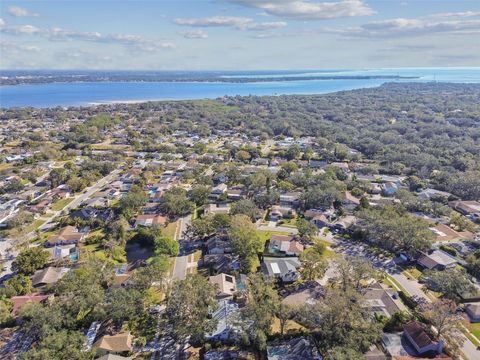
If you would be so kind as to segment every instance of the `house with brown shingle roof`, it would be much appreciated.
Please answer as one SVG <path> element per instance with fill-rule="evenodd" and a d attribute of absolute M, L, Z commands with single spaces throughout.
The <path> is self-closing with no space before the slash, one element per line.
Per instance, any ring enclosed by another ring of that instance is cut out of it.
<path fill-rule="evenodd" d="M 86 234 L 78 231 L 76 227 L 72 226 L 66 226 L 60 230 L 57 234 L 50 236 L 44 244 L 45 247 L 52 247 L 58 245 L 64 245 L 77 244 L 84 239 Z"/>
<path fill-rule="evenodd" d="M 102 356 L 96 360 L 130 360 L 133 358 L 131 357 L 127 357 L 121 356 L 114 354 L 107 354 L 103 356 Z"/>
<path fill-rule="evenodd" d="M 31 279 L 33 287 L 39 287 L 50 284 L 54 284 L 58 282 L 70 269 L 61 267 L 47 267 L 49 268 L 42 269 L 35 272 Z"/>
<path fill-rule="evenodd" d="M 458 232 L 453 229 L 447 225 L 440 223 L 433 227 L 429 227 L 436 237 L 436 241 L 440 242 L 444 242 L 460 240 L 470 240 L 474 239 L 474 234 L 468 231 Z"/>
<path fill-rule="evenodd" d="M 109 353 L 118 354 L 131 351 L 133 350 L 132 342 L 133 338 L 130 332 L 124 332 L 119 334 L 111 335 L 105 335 L 98 339 L 92 346 L 97 349 L 97 354 L 104 354 Z"/>
<path fill-rule="evenodd" d="M 268 252 L 272 254 L 288 256 L 297 256 L 304 251 L 304 246 L 299 242 L 295 240 L 293 236 L 287 235 L 272 235 L 268 243 Z"/>
<path fill-rule="evenodd" d="M 12 310 L 13 314 L 17 314 L 21 307 L 25 305 L 27 303 L 34 302 L 39 303 L 46 302 L 49 298 L 53 298 L 53 294 L 48 294 L 44 295 L 44 294 L 33 293 L 33 294 L 18 296 L 14 296 L 9 300 L 11 300 L 13 304 L 13 308 Z"/>
<path fill-rule="evenodd" d="M 434 355 L 442 353 L 444 344 L 443 345 L 443 341 L 435 341 L 430 335 L 427 331 L 427 325 L 417 321 L 412 321 L 404 325 L 404 336 L 415 349 L 419 355 L 423 355 L 430 354 Z"/>
<path fill-rule="evenodd" d="M 157 214 L 142 214 L 140 215 L 136 216 L 134 228 L 143 227 L 158 227 L 163 226 L 165 225 L 167 221 L 167 217 Z"/>

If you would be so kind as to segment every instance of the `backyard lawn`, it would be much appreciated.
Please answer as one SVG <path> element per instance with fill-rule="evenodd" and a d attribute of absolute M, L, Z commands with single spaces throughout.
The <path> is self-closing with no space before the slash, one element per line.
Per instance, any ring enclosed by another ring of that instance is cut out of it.
<path fill-rule="evenodd" d="M 261 239 L 264 243 L 268 240 L 269 240 L 272 235 L 288 235 L 290 234 L 286 232 L 276 231 L 271 231 L 257 230 L 257 233 Z"/>
<path fill-rule="evenodd" d="M 108 256 L 103 247 L 96 244 L 92 244 L 90 245 L 85 245 L 80 247 L 81 251 L 81 258 L 87 255 L 93 255 L 98 258 L 105 261 L 109 261 L 115 265 L 119 264 L 123 264 L 127 262 L 127 259 L 125 251 L 122 247 L 118 246 L 114 248 L 112 256 Z"/>
<path fill-rule="evenodd" d="M 179 224 L 178 221 L 177 221 L 169 223 L 162 231 L 162 234 L 167 237 L 171 239 L 175 239 L 175 233 L 177 232 L 178 224 Z"/>
<path fill-rule="evenodd" d="M 36 230 L 37 229 L 42 225 L 44 224 L 46 220 L 42 218 L 38 218 L 40 219 L 37 219 L 25 228 L 25 229 L 24 233 L 28 234 L 29 233 Z"/>
<path fill-rule="evenodd" d="M 59 200 L 52 205 L 52 210 L 56 211 L 60 211 L 71 202 L 73 201 L 73 198 L 67 198 Z"/>
<path fill-rule="evenodd" d="M 323 240 L 319 239 L 321 240 L 316 240 L 320 243 L 324 244 L 326 248 L 325 247 L 325 252 L 322 254 L 328 259 L 333 258 L 339 255 L 334 252 L 334 251 L 329 248 L 330 245 L 332 244 L 327 241 Z"/>
<path fill-rule="evenodd" d="M 287 320 L 284 331 L 285 334 L 289 331 L 300 331 L 306 328 L 303 327 L 303 326 L 292 320 Z M 280 333 L 280 320 L 277 318 L 275 318 L 271 328 L 272 334 L 276 334 Z"/>

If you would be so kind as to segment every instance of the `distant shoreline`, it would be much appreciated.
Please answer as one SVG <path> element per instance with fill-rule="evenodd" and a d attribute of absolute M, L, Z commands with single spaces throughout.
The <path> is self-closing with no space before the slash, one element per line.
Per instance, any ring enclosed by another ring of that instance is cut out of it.
<path fill-rule="evenodd" d="M 167 97 L 136 99 L 123 99 L 101 100 L 77 102 L 73 104 L 69 104 L 35 105 L 11 106 L 3 106 L 0 100 L 0 110 L 4 111 L 10 109 L 19 109 L 31 107 L 39 109 L 46 108 L 64 107 L 67 108 L 81 108 L 124 105 L 136 105 L 145 103 L 168 102 L 175 102 L 205 100 L 211 100 L 224 97 L 249 96 L 270 96 L 274 97 L 281 96 L 312 96 L 325 95 L 343 92 L 356 91 L 371 88 L 377 88 L 385 86 L 392 86 L 396 85 L 403 86 L 414 86 L 428 84 L 425 82 L 386 82 L 373 85 L 367 85 L 359 87 L 344 89 L 332 89 L 331 91 L 311 92 L 304 93 L 303 92 L 265 94 L 235 95 L 229 94 L 219 95 L 215 97 L 204 96 L 198 97 L 178 98 L 166 96 Z M 464 82 L 429 82 L 430 84 L 447 85 L 451 85 L 480 86 L 480 83 L 476 82 L 472 83 Z M 20 88 L 21 86 L 12 86 L 11 88 Z"/>
<path fill-rule="evenodd" d="M 396 70 L 392 69 L 357 71 L 332 71 L 328 73 L 312 72 L 241 72 L 233 74 L 238 78 L 220 78 L 233 73 L 217 72 L 176 72 L 145 72 L 141 73 L 101 72 L 90 73 L 86 72 L 57 72 L 57 76 L 69 76 L 69 82 L 54 82 L 57 78 L 49 77 L 48 82 L 0 86 L 0 109 L 32 107 L 38 108 L 67 107 L 84 107 L 108 104 L 125 104 L 142 103 L 154 101 L 210 99 L 220 98 L 224 96 L 262 96 L 322 94 L 380 86 L 386 83 L 417 83 L 435 82 L 458 83 L 480 83 L 480 68 L 478 69 L 456 69 Z M 32 76 L 47 77 L 53 73 L 45 71 L 29 72 L 0 72 L 4 82 L 13 76 L 24 76 L 23 81 L 33 81 Z M 100 81 L 86 81 L 85 74 L 91 80 L 102 75 Z M 150 81 L 139 81 L 139 77 L 146 77 Z M 161 77 L 161 81 L 154 81 L 157 77 Z"/>
<path fill-rule="evenodd" d="M 100 75 L 89 75 L 81 76 L 81 81 L 78 75 L 64 75 L 47 77 L 43 76 L 37 76 L 27 77 L 21 76 L 9 78 L 0 78 L 0 86 L 13 86 L 26 84 L 30 85 L 54 83 L 85 83 L 104 82 L 102 83 L 114 82 L 135 83 L 133 82 L 184 83 L 253 83 L 276 82 L 302 81 L 343 80 L 409 80 L 418 79 L 421 77 L 415 76 L 385 75 L 348 75 L 316 76 L 282 76 L 260 77 L 176 77 L 146 76 L 104 76 Z"/>

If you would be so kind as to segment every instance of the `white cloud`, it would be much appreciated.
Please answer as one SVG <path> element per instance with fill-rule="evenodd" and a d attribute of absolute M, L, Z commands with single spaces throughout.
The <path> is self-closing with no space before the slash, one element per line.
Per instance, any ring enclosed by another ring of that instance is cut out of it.
<path fill-rule="evenodd" d="M 480 12 L 466 11 L 464 12 L 459 12 L 443 13 L 439 13 L 433 14 L 428 17 L 432 18 L 452 18 L 471 17 L 478 17 L 480 16 Z"/>
<path fill-rule="evenodd" d="M 318 20 L 339 18 L 344 17 L 367 16 L 375 14 L 375 11 L 368 6 L 363 0 L 342 0 L 334 2 L 323 2 L 308 0 L 227 0 L 227 1 L 241 5 L 262 9 L 267 14 L 285 18 L 303 20 Z"/>
<path fill-rule="evenodd" d="M 25 8 L 20 7 L 16 6 L 10 6 L 7 11 L 9 15 L 16 17 L 22 17 L 37 16 L 39 15 Z"/>
<path fill-rule="evenodd" d="M 472 19 L 472 17 L 480 17 L 480 13 L 464 12 L 466 13 L 449 13 L 435 14 L 422 18 L 399 18 L 377 21 L 365 24 L 357 27 L 341 28 L 324 28 L 323 31 L 351 37 L 382 38 L 416 36 L 445 33 L 452 34 L 471 34 L 480 33 L 480 19 Z"/>
<path fill-rule="evenodd" d="M 40 49 L 38 46 L 26 43 L 11 42 L 4 40 L 0 40 L 0 49 L 6 54 L 8 53 L 9 55 L 14 54 L 27 52 L 30 53 L 34 53 L 40 51 Z"/>
<path fill-rule="evenodd" d="M 249 30 L 255 31 L 259 31 L 283 28 L 287 26 L 287 22 L 278 21 L 276 22 L 265 22 L 255 23 L 248 25 L 246 29 Z"/>
<path fill-rule="evenodd" d="M 188 39 L 203 39 L 208 38 L 208 34 L 202 30 L 200 29 L 196 29 L 194 30 L 180 31 L 179 34 Z"/>
<path fill-rule="evenodd" d="M 112 56 L 100 54 L 96 52 L 92 52 L 86 51 L 79 49 L 67 49 L 55 53 L 56 57 L 63 62 L 77 62 L 84 63 L 85 61 L 93 63 L 103 62 L 112 60 Z"/>
<path fill-rule="evenodd" d="M 162 42 L 144 38 L 144 37 L 138 35 L 124 34 L 103 34 L 99 32 L 83 32 L 70 30 L 59 28 L 44 29 L 36 27 L 32 25 L 23 25 L 11 26 L 7 25 L 3 19 L 0 19 L 0 32 L 12 35 L 32 35 L 41 36 L 52 41 L 71 41 L 75 40 L 100 43 L 118 44 L 128 46 L 132 46 L 141 51 L 152 52 L 161 49 L 168 49 L 176 47 L 173 43 L 167 42 Z"/>
<path fill-rule="evenodd" d="M 253 21 L 252 19 L 243 17 L 223 16 L 213 16 L 215 17 L 201 18 L 178 18 L 174 20 L 175 23 L 182 26 L 187 26 L 210 27 L 218 27 L 227 26 L 236 27 L 240 28 Z"/>
<path fill-rule="evenodd" d="M 252 18 L 228 16 L 213 16 L 215 17 L 199 18 L 178 18 L 173 21 L 178 25 L 197 27 L 232 27 L 241 30 L 245 30 L 258 31 L 282 28 L 288 25 L 286 22 L 279 21 L 275 22 L 255 22 Z"/>
<path fill-rule="evenodd" d="M 4 21 L 1 27 L 0 26 L 0 31 L 6 33 L 16 35 L 30 35 L 40 33 L 41 31 L 40 29 L 32 25 L 28 25 L 8 26 Z"/>

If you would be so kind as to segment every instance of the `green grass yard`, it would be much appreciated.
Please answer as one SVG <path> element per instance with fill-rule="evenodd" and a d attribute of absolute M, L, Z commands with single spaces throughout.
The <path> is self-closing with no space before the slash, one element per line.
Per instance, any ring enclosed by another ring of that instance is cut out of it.
<path fill-rule="evenodd" d="M 52 210 L 56 211 L 60 211 L 71 202 L 73 201 L 73 198 L 66 198 L 64 199 L 58 200 L 58 201 L 54 203 L 51 207 Z"/>
<path fill-rule="evenodd" d="M 279 221 L 279 225 L 282 226 L 296 228 L 297 226 L 297 218 L 295 217 L 291 219 L 283 219 Z"/>
<path fill-rule="evenodd" d="M 115 265 L 128 263 L 127 262 L 126 254 L 124 249 L 119 247 L 115 248 L 111 257 L 107 255 L 103 247 L 96 244 L 92 244 L 88 245 L 80 245 L 81 257 L 79 258 L 84 258 L 90 255 L 92 255 L 102 260 L 110 262 Z"/>
<path fill-rule="evenodd" d="M 24 232 L 28 234 L 29 233 L 36 230 L 37 229 L 42 225 L 44 224 L 46 220 L 42 218 L 39 218 L 26 227 Z"/>
<path fill-rule="evenodd" d="M 257 230 L 257 234 L 258 234 L 260 238 L 263 242 L 264 243 L 268 240 L 269 240 L 272 235 L 289 235 L 289 233 L 287 232 L 275 231 L 271 231 Z"/>
<path fill-rule="evenodd" d="M 413 278 L 417 280 L 422 276 L 422 272 L 418 269 L 415 267 L 409 267 L 404 270 L 403 273 L 406 277 L 410 279 Z"/>
<path fill-rule="evenodd" d="M 474 335 L 476 339 L 476 343 L 478 345 L 480 345 L 480 323 L 472 323 L 468 325 L 468 327 L 470 331 L 470 333 Z M 473 341 L 474 342 L 475 344 L 475 341 Z"/>
<path fill-rule="evenodd" d="M 174 239 L 175 237 L 175 233 L 177 232 L 178 224 L 179 224 L 178 221 L 176 221 L 168 224 L 162 231 L 163 235 L 169 238 Z"/>
<path fill-rule="evenodd" d="M 323 254 L 324 257 L 328 259 L 334 258 L 338 256 L 339 255 L 332 250 L 328 247 L 332 244 L 327 241 L 319 239 L 318 242 L 326 246 L 325 251 Z"/>
<path fill-rule="evenodd" d="M 407 295 L 409 294 L 395 279 L 388 275 L 383 279 L 383 283 L 387 285 L 392 288 L 396 289 L 398 291 L 402 291 Z"/>

